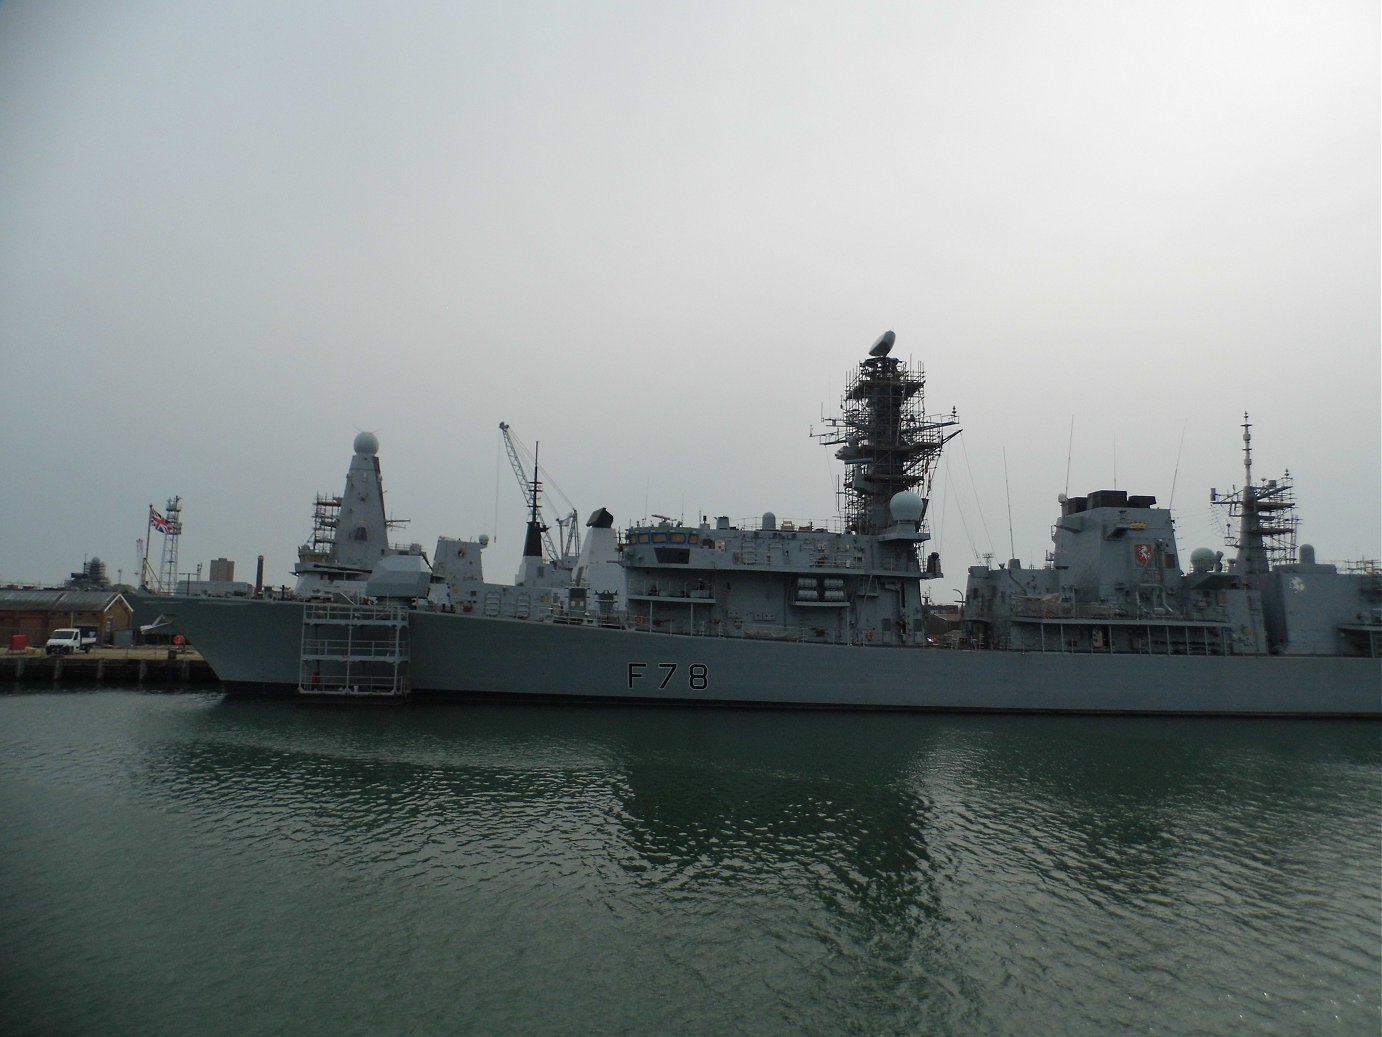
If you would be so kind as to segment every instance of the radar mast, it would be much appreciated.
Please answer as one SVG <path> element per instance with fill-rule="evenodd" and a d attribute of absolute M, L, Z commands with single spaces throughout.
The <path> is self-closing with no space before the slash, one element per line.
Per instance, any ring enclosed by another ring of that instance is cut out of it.
<path fill-rule="evenodd" d="M 1230 518 L 1238 519 L 1238 531 L 1227 536 L 1227 545 L 1237 548 L 1236 569 L 1245 574 L 1265 574 L 1274 566 L 1295 561 L 1299 520 L 1289 470 L 1279 479 L 1268 479 L 1254 485 L 1252 471 L 1251 424 L 1245 412 L 1243 424 L 1245 486 L 1222 497 L 1212 494 L 1211 501 L 1227 508 Z"/>
<path fill-rule="evenodd" d="M 841 508 L 848 530 L 875 535 L 882 532 L 893 522 L 889 506 L 897 493 L 920 488 L 922 498 L 929 496 L 934 467 L 943 445 L 960 430 L 945 431 L 958 423 L 954 410 L 948 417 L 925 414 L 925 368 L 915 368 L 889 355 L 896 338 L 890 330 L 882 335 L 850 376 L 842 399 L 840 416 L 826 419 L 827 429 L 815 435 L 825 445 L 839 445 L 836 455 L 846 466 Z"/>

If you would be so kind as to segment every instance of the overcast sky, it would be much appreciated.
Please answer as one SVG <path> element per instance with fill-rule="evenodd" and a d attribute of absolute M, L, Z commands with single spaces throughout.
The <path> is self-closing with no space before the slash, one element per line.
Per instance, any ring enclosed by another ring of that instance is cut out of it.
<path fill-rule="evenodd" d="M 648 514 L 830 519 L 840 465 L 809 437 L 876 336 L 894 328 L 897 354 L 926 365 L 930 409 L 957 410 L 963 426 L 936 478 L 932 516 L 951 591 L 981 554 L 1042 560 L 1061 493 L 1116 487 L 1171 501 L 1183 549 L 1221 545 L 1222 521 L 1207 497 L 1242 482 L 1241 416 L 1251 412 L 1257 475 L 1292 473 L 1301 503 L 1302 535 L 1326 561 L 1380 557 L 1379 16 L 1376 0 L 807 3 L 400 3 L 3 0 L 0 16 L 0 581 L 58 582 L 94 554 L 132 580 L 148 504 L 183 498 L 182 571 L 224 555 L 247 580 L 263 553 L 271 583 L 287 583 L 315 493 L 340 491 L 357 430 L 378 434 L 390 513 L 413 521 L 400 540 L 491 534 L 486 575 L 510 581 L 522 547 L 522 497 L 498 444 L 506 420 L 584 516 L 605 505 L 620 525 Z"/>

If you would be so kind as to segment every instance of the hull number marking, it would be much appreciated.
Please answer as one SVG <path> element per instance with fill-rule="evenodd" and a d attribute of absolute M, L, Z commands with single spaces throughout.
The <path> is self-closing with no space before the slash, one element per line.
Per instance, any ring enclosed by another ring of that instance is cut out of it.
<path fill-rule="evenodd" d="M 708 666 L 698 663 L 690 664 L 684 668 L 685 675 L 673 685 L 673 680 L 683 670 L 677 663 L 669 662 L 650 664 L 642 662 L 629 662 L 627 669 L 628 689 L 634 689 L 637 683 L 645 680 L 655 682 L 658 690 L 684 686 L 691 691 L 703 691 L 708 689 Z"/>

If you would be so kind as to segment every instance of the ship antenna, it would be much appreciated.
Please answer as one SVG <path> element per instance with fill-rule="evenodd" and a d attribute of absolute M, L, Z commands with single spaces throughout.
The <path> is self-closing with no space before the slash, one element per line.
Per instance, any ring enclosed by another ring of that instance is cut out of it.
<path fill-rule="evenodd" d="M 1251 487 L 1252 483 L 1251 470 L 1252 466 L 1251 451 L 1251 438 L 1249 416 L 1245 411 L 1243 426 L 1244 432 L 1243 436 L 1244 448 L 1245 478 L 1245 485 Z"/>
<path fill-rule="evenodd" d="M 1265 557 L 1258 505 L 1259 496 L 1252 479 L 1251 426 L 1249 415 L 1244 412 L 1243 431 L 1245 483 L 1242 494 L 1239 540 L 1239 558 L 1244 570 L 1250 574 L 1267 571 L 1268 566 Z"/>
<path fill-rule="evenodd" d="M 1171 487 L 1167 505 L 1168 511 L 1172 507 L 1174 496 L 1182 454 L 1186 431 L 1188 427 L 1188 419 L 1186 417 L 1182 430 Z"/>
<path fill-rule="evenodd" d="M 1073 432 L 1075 420 L 1074 414 L 1072 412 L 1068 442 L 1067 455 L 1067 464 L 1064 493 L 1068 496 L 1070 484 L 1070 475 L 1071 461 L 1073 453 Z"/>
<path fill-rule="evenodd" d="M 533 466 L 534 474 L 531 486 L 531 498 L 530 515 L 532 523 L 536 526 L 538 519 L 539 473 L 539 465 L 538 461 L 540 442 L 534 441 L 534 461 Z"/>
<path fill-rule="evenodd" d="M 1240 558 L 1246 558 L 1247 563 L 1245 567 L 1249 573 L 1256 572 L 1259 561 L 1258 542 L 1254 538 L 1257 525 L 1256 516 L 1256 497 L 1252 481 L 1251 426 L 1248 413 L 1244 411 L 1243 431 L 1245 482 L 1243 491 L 1240 524 Z"/>
<path fill-rule="evenodd" d="M 1016 557 L 1011 506 L 1011 498 L 1008 477 L 1008 469 L 1006 453 L 1006 448 L 1004 445 L 1003 452 L 1003 457 L 1005 484 L 1005 495 L 1007 499 L 1007 509 L 1009 522 L 1010 544 L 1010 559 Z"/>

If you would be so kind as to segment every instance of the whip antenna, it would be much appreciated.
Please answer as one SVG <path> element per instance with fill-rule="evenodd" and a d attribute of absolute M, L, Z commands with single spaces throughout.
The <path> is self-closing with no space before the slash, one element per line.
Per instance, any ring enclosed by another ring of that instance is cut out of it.
<path fill-rule="evenodd" d="M 1070 484 L 1070 476 L 1071 460 L 1073 452 L 1073 432 L 1075 420 L 1074 414 L 1072 414 L 1070 425 L 1067 453 L 1067 464 L 1064 493 L 1068 496 Z"/>
<path fill-rule="evenodd" d="M 1007 498 L 1007 507 L 1009 523 L 1010 543 L 1010 558 L 1016 557 L 1011 506 L 1011 498 L 1008 477 L 1008 470 L 1006 454 L 1006 446 L 1003 450 L 1004 475 L 1005 481 L 1005 494 Z"/>

